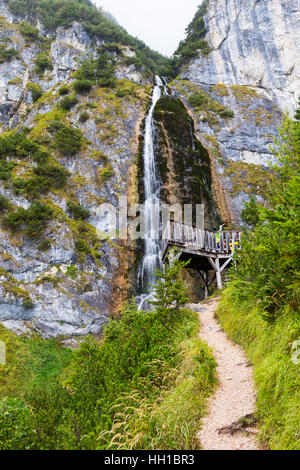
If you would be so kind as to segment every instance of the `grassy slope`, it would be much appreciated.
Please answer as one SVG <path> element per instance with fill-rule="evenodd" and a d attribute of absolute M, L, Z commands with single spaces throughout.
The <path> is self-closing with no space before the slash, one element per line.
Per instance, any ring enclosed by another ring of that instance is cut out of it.
<path fill-rule="evenodd" d="M 63 377 L 63 373 L 70 362 L 72 354 L 71 350 L 61 347 L 58 340 L 43 340 L 39 338 L 31 339 L 19 337 L 11 331 L 0 325 L 0 340 L 4 342 L 6 346 L 6 365 L 0 365 L 0 398 L 4 396 L 12 396 L 21 397 L 35 385 L 46 389 L 56 377 Z"/>
<path fill-rule="evenodd" d="M 242 298 L 237 287 L 233 284 L 224 291 L 217 314 L 222 326 L 232 339 L 244 348 L 249 359 L 253 364 L 257 395 L 257 407 L 258 415 L 262 425 L 260 438 L 273 450 L 281 450 L 285 449 L 292 450 L 300 449 L 300 392 L 299 365 L 294 364 L 291 357 L 292 353 L 292 344 L 299 336 L 300 330 L 299 319 L 286 308 L 274 323 L 267 323 L 262 317 L 262 312 L 259 307 L 255 306 L 249 297 Z"/>
<path fill-rule="evenodd" d="M 164 370 L 163 386 L 155 387 L 155 380 L 161 381 L 159 367 L 153 374 L 152 388 L 150 393 L 146 390 L 133 391 L 120 400 L 117 417 L 108 436 L 106 435 L 107 442 L 106 446 L 113 449 L 186 450 L 200 449 L 196 436 L 200 428 L 200 421 L 206 411 L 206 404 L 207 398 L 213 391 L 217 382 L 215 370 L 216 364 L 211 351 L 206 344 L 201 341 L 198 336 L 199 326 L 199 320 L 196 313 L 191 313 L 186 318 L 183 326 L 177 330 L 175 340 L 176 347 L 180 360 L 177 368 Z"/>
<path fill-rule="evenodd" d="M 199 321 L 195 312 L 185 315 L 185 320 L 175 332 L 174 341 L 176 354 L 179 359 L 176 368 L 172 369 L 168 365 L 153 361 L 153 372 L 151 381 L 139 386 L 137 390 L 131 390 L 127 395 L 120 397 L 119 403 L 121 415 L 116 416 L 111 432 L 101 441 L 101 448 L 105 442 L 105 447 L 111 444 L 113 449 L 119 448 L 128 449 L 196 449 L 200 447 L 195 437 L 200 426 L 200 420 L 206 409 L 206 399 L 213 390 L 216 383 L 215 362 L 209 349 L 198 337 Z M 38 338 L 31 339 L 19 337 L 0 325 L 0 340 L 5 341 L 7 352 L 7 364 L 0 367 L 0 397 L 13 396 L 21 398 L 35 386 L 47 390 L 57 377 L 63 382 L 72 371 L 70 364 L 73 352 L 61 347 L 58 340 L 45 341 Z"/>

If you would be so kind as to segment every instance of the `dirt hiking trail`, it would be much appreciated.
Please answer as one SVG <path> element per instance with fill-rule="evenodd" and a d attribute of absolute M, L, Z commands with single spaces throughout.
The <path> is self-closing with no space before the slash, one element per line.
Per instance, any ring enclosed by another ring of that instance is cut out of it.
<path fill-rule="evenodd" d="M 230 341 L 214 317 L 219 299 L 215 298 L 208 301 L 204 304 L 199 304 L 198 308 L 200 323 L 200 338 L 204 341 L 213 349 L 213 353 L 218 365 L 217 370 L 219 382 L 215 393 L 209 400 L 209 407 L 207 416 L 203 419 L 201 429 L 197 436 L 203 450 L 258 450 L 259 446 L 255 435 L 258 431 L 251 427 L 251 416 L 255 410 L 255 394 L 251 368 L 241 348 Z M 242 424 L 239 420 L 250 414 L 250 419 Z"/>

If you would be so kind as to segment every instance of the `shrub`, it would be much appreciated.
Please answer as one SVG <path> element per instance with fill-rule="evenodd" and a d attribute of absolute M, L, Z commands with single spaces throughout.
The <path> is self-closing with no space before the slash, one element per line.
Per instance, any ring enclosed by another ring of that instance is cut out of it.
<path fill-rule="evenodd" d="M 37 73 L 41 76 L 43 75 L 46 69 L 52 70 L 50 69 L 54 68 L 52 66 L 51 58 L 48 56 L 47 52 L 43 52 L 39 54 L 36 60 L 36 69 Z"/>
<path fill-rule="evenodd" d="M 41 236 L 45 228 L 47 223 L 52 217 L 53 213 L 50 207 L 35 200 L 28 209 L 19 208 L 15 211 L 4 217 L 3 221 L 4 225 L 8 228 L 13 232 L 20 230 L 24 230 L 24 233 L 30 237 L 37 238 Z"/>
<path fill-rule="evenodd" d="M 71 126 L 61 126 L 56 133 L 55 138 L 55 144 L 59 151 L 66 155 L 73 155 L 78 152 L 81 148 L 83 139 L 81 131 Z"/>
<path fill-rule="evenodd" d="M 88 218 L 90 214 L 88 210 L 84 208 L 80 205 L 71 201 L 70 200 L 67 204 L 67 207 L 70 215 L 76 220 L 84 220 Z"/>
<path fill-rule="evenodd" d="M 19 26 L 19 29 L 22 35 L 31 40 L 38 39 L 39 39 L 39 29 L 33 26 L 27 22 L 26 21 L 22 21 Z"/>
<path fill-rule="evenodd" d="M 40 147 L 40 148 L 37 149 L 33 156 L 33 159 L 36 163 L 41 164 L 41 165 L 46 163 L 50 157 L 50 155 L 48 151 Z"/>
<path fill-rule="evenodd" d="M 108 165 L 108 166 L 100 170 L 99 171 L 98 173 L 100 181 L 103 182 L 107 181 L 108 180 L 114 175 L 114 171 L 111 165 Z"/>
<path fill-rule="evenodd" d="M 78 240 L 75 244 L 76 251 L 78 251 L 80 253 L 84 253 L 89 254 L 91 250 L 90 249 L 87 243 L 83 240 Z"/>
<path fill-rule="evenodd" d="M 2 212 L 7 211 L 11 209 L 11 205 L 9 201 L 3 196 L 0 196 L 0 213 L 4 213 Z"/>
<path fill-rule="evenodd" d="M 31 93 L 32 98 L 33 102 L 35 102 L 43 95 L 43 91 L 39 84 L 31 83 L 29 84 L 28 85 L 28 89 Z"/>
<path fill-rule="evenodd" d="M 60 188 L 64 187 L 67 181 L 67 176 L 70 174 L 67 170 L 60 166 L 53 164 L 49 164 L 47 165 L 39 165 L 34 168 L 34 173 L 45 180 L 48 185 L 53 188 Z"/>
<path fill-rule="evenodd" d="M 85 111 L 81 113 L 79 117 L 79 122 L 81 123 L 85 123 L 90 117 L 90 115 Z"/>
<path fill-rule="evenodd" d="M 93 82 L 90 80 L 84 79 L 80 79 L 82 80 L 76 80 L 78 81 L 74 82 L 73 87 L 76 92 L 81 93 L 90 91 L 93 86 Z"/>
<path fill-rule="evenodd" d="M 66 96 L 66 97 L 59 101 L 59 107 L 63 109 L 64 110 L 68 110 L 68 111 L 73 107 L 79 102 L 76 96 Z"/>
<path fill-rule="evenodd" d="M 121 98 L 130 95 L 132 95 L 133 91 L 133 87 L 128 87 L 130 86 L 126 87 L 120 88 L 122 87 L 117 88 L 116 92 L 116 96 Z"/>
<path fill-rule="evenodd" d="M 38 245 L 38 249 L 41 251 L 48 251 L 51 247 L 51 241 L 49 240 L 44 240 L 43 242 Z"/>
<path fill-rule="evenodd" d="M 60 87 L 58 91 L 60 96 L 68 95 L 70 91 L 70 88 L 66 85 L 64 85 Z"/>
<path fill-rule="evenodd" d="M 18 51 L 13 48 L 7 49 L 0 48 L 0 64 L 5 62 L 9 62 L 14 58 L 18 57 L 19 55 Z"/>
<path fill-rule="evenodd" d="M 0 179 L 3 180 L 8 180 L 11 178 L 12 170 L 15 166 L 16 165 L 15 162 L 13 162 L 5 160 L 0 160 Z"/>
<path fill-rule="evenodd" d="M 189 104 L 194 107 L 199 107 L 206 103 L 207 101 L 206 97 L 204 95 L 196 94 L 198 93 L 194 93 L 190 95 L 188 99 Z"/>
<path fill-rule="evenodd" d="M 225 110 L 220 110 L 218 113 L 220 116 L 226 119 L 229 119 L 234 118 L 234 113 L 233 111 L 228 109 L 223 109 Z"/>
<path fill-rule="evenodd" d="M 86 107 L 90 109 L 96 109 L 97 107 L 98 106 L 94 103 L 89 102 L 85 104 L 85 108 Z"/>
<path fill-rule="evenodd" d="M 31 309 L 35 306 L 34 305 L 31 299 L 29 298 L 24 298 L 22 302 L 22 306 L 27 310 L 27 309 Z"/>
<path fill-rule="evenodd" d="M 0 400 L 0 450 L 26 450 L 31 449 L 34 441 L 34 433 L 32 417 L 32 412 L 29 406 L 25 405 L 23 401 L 17 398 L 9 397 L 5 397 Z"/>

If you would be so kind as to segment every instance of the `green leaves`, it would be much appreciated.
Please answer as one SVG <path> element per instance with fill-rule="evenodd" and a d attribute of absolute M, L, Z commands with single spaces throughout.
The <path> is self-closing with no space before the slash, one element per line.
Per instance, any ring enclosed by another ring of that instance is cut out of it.
<path fill-rule="evenodd" d="M 273 321 L 284 311 L 284 307 L 289 304 L 296 314 L 300 299 L 300 284 L 299 280 L 300 264 L 299 256 L 300 248 L 300 175 L 299 171 L 300 155 L 300 149 L 298 145 L 300 130 L 300 122 L 292 121 L 289 116 L 285 116 L 273 150 L 279 164 L 273 167 L 275 178 L 270 186 L 269 197 L 265 207 L 257 206 L 253 197 L 246 205 L 242 213 L 243 220 L 249 225 L 256 228 L 252 231 L 244 234 L 243 243 L 243 250 L 237 254 L 237 269 L 232 276 L 240 282 L 248 280 L 247 287 L 248 292 L 264 311 L 264 318 Z M 240 283 L 240 289 L 245 291 L 245 285 Z M 292 282 L 293 288 L 289 288 Z"/>

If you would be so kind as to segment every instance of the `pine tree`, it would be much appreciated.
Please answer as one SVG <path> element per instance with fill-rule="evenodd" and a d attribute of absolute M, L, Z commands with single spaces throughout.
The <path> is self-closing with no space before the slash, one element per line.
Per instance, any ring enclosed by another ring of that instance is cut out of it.
<path fill-rule="evenodd" d="M 189 301 L 188 289 L 183 280 L 182 273 L 183 268 L 187 267 L 190 261 L 184 262 L 179 261 L 176 257 L 176 253 L 175 252 L 170 255 L 170 264 L 167 265 L 164 272 L 157 270 L 156 275 L 158 279 L 157 283 L 154 287 L 155 295 L 155 300 L 151 301 L 151 304 L 155 307 L 155 311 L 163 324 L 167 327 L 180 317 L 181 308 Z"/>

